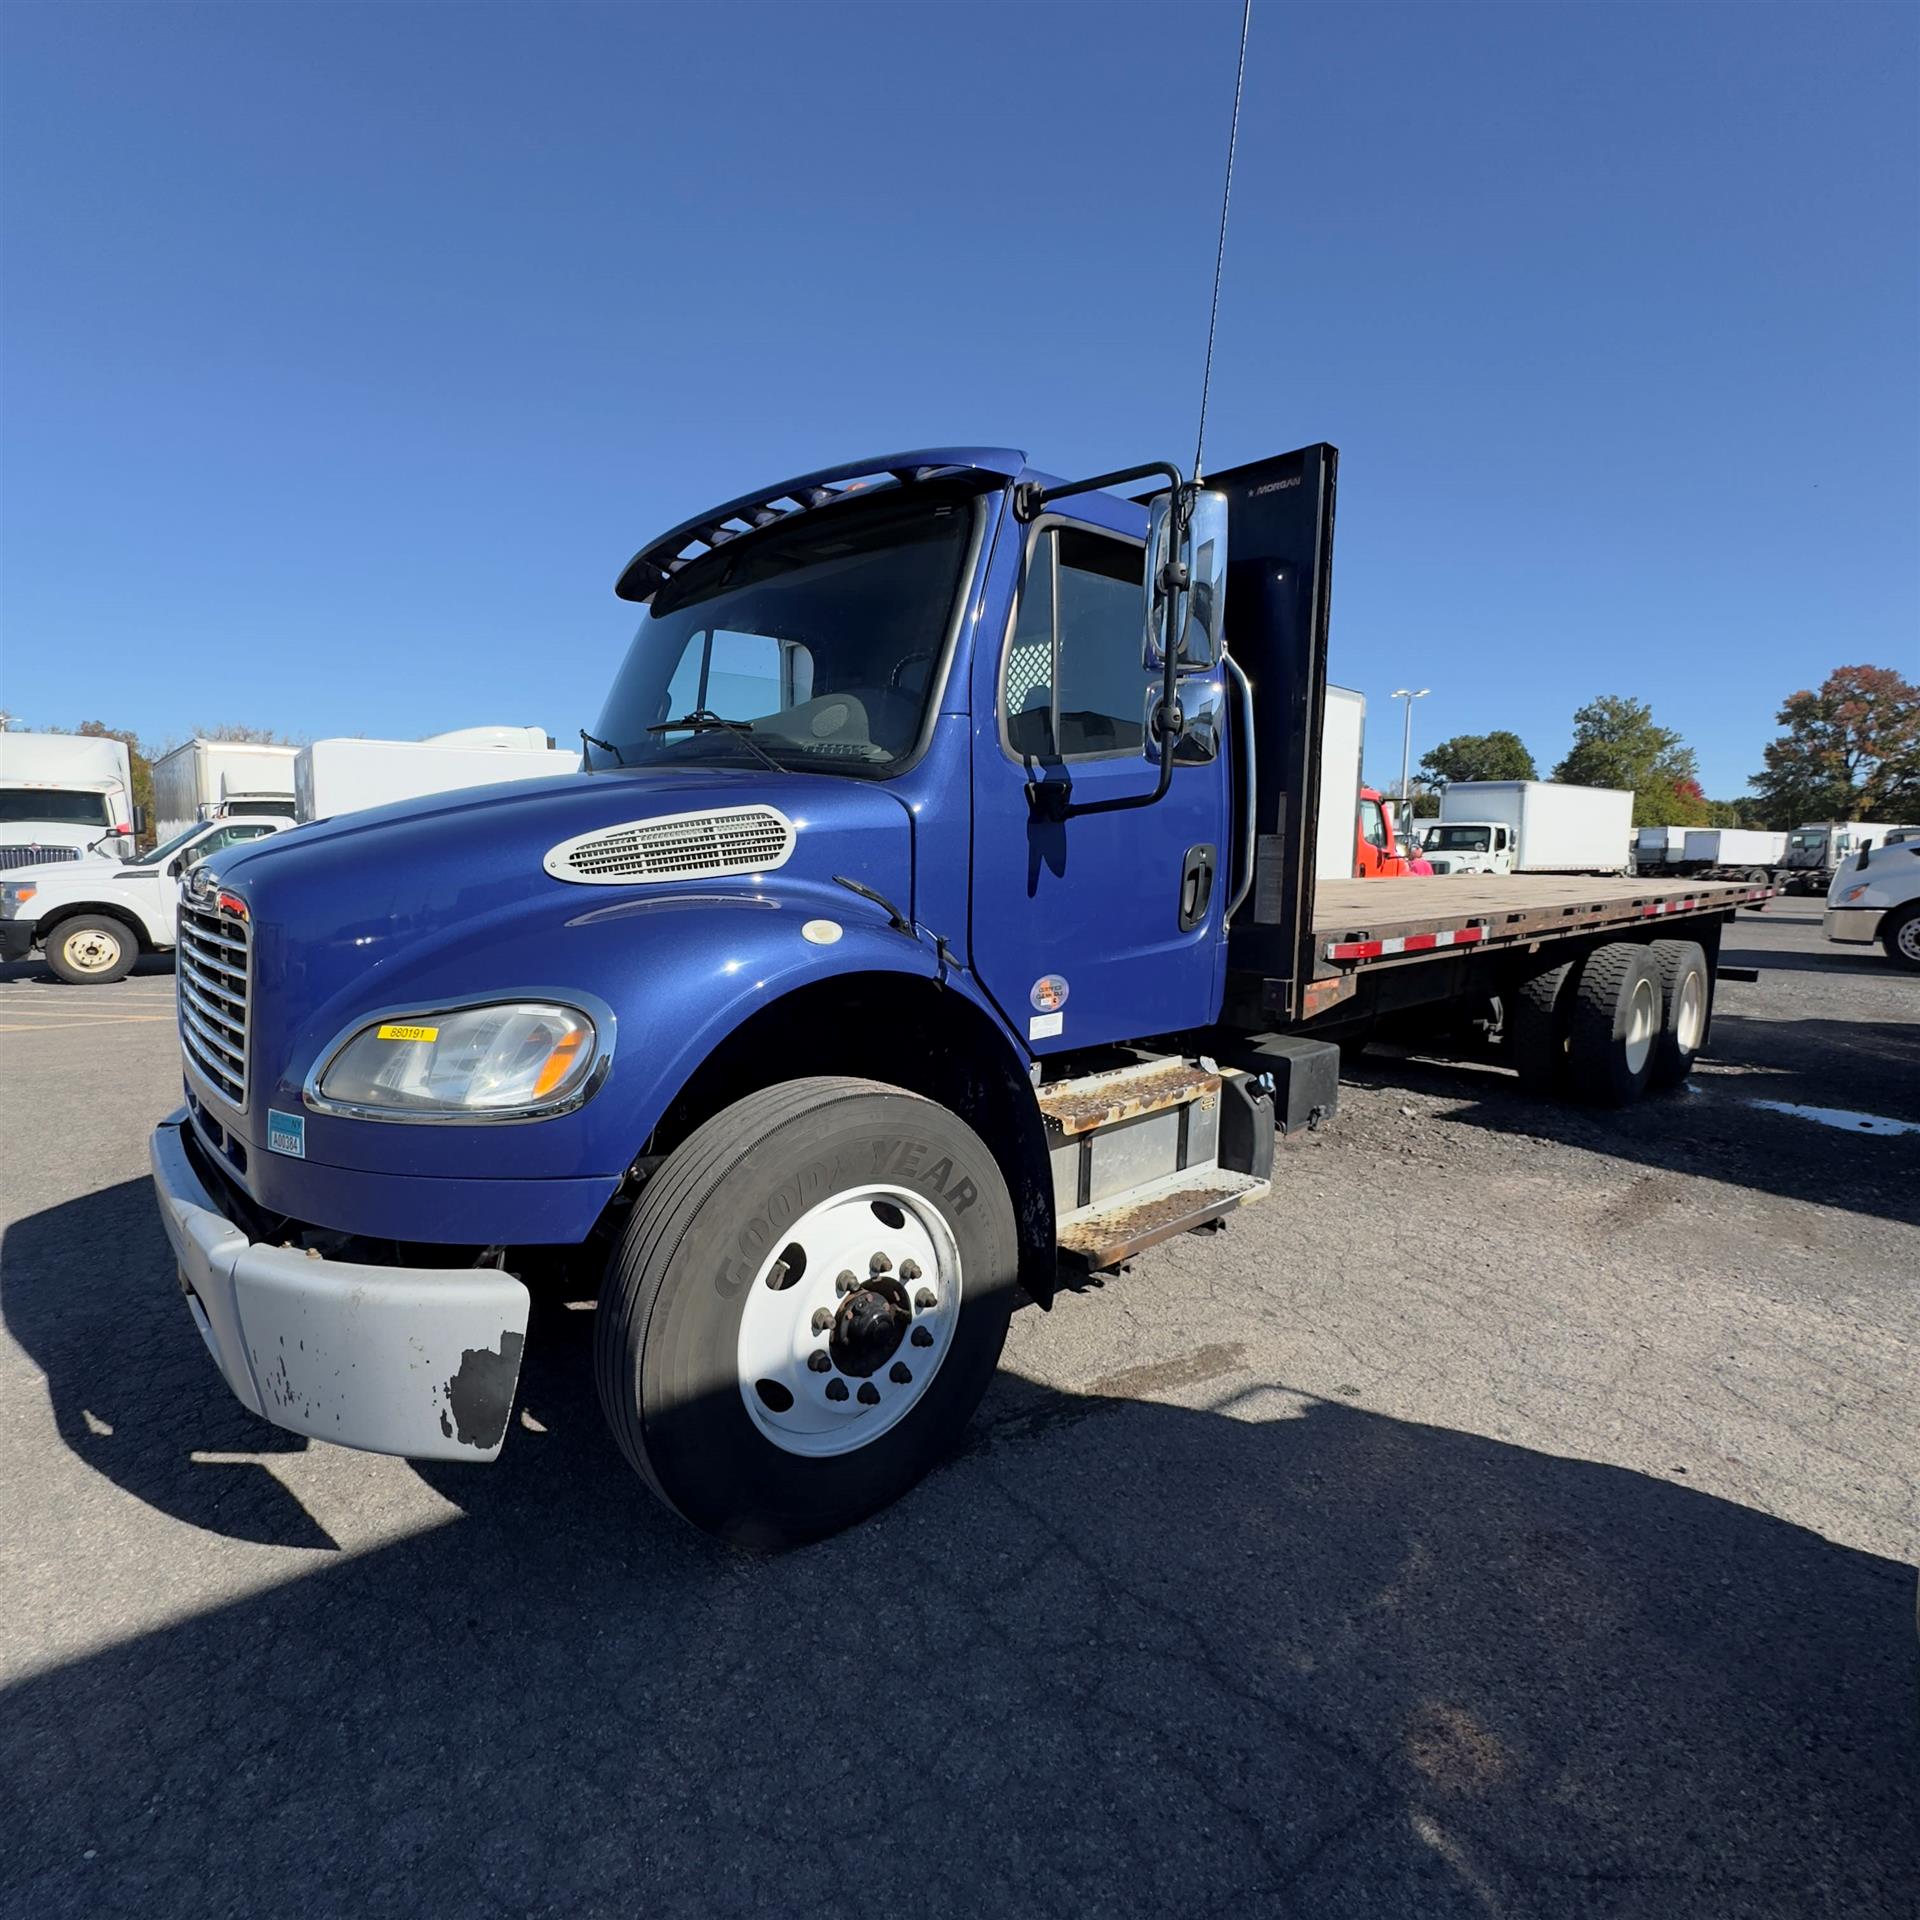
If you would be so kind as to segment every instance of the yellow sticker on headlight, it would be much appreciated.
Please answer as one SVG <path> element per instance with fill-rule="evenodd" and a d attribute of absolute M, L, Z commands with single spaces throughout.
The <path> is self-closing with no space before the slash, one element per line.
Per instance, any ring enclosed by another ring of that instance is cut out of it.
<path fill-rule="evenodd" d="M 438 1026 L 395 1024 L 382 1024 L 377 1029 L 377 1038 L 384 1041 L 409 1041 L 430 1043 L 437 1040 L 439 1032 Z"/>

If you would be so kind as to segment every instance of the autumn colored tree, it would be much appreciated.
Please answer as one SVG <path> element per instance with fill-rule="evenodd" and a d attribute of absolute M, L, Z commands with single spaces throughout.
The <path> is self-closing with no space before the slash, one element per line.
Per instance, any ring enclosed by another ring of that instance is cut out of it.
<path fill-rule="evenodd" d="M 1633 825 L 1705 825 L 1705 803 L 1698 786 L 1696 757 L 1677 732 L 1653 723 L 1650 704 L 1621 696 L 1600 696 L 1575 712 L 1573 743 L 1567 755 L 1554 770 L 1552 779 L 1571 784 L 1631 790 L 1634 794 Z M 1696 809 L 1676 817 L 1675 807 Z"/>
<path fill-rule="evenodd" d="M 1837 667 L 1816 691 L 1800 690 L 1785 700 L 1777 716 L 1785 731 L 1764 749 L 1765 766 L 1752 780 L 1767 825 L 1784 829 L 1809 821 L 1852 818 L 1887 821 L 1920 816 L 1920 687 L 1890 668 L 1862 665 Z"/>
<path fill-rule="evenodd" d="M 1508 780 L 1537 780 L 1537 764 L 1516 733 L 1502 729 L 1478 735 L 1464 734 L 1445 739 L 1421 756 L 1420 770 L 1430 784 L 1438 788 L 1459 781 Z"/>

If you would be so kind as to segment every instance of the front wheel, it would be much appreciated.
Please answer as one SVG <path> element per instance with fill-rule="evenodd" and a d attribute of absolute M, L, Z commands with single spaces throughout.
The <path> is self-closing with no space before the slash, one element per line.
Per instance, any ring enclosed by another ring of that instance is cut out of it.
<path fill-rule="evenodd" d="M 47 935 L 44 945 L 49 968 L 62 980 L 70 984 L 108 984 L 119 980 L 129 972 L 139 954 L 136 939 L 122 922 L 106 915 L 76 916 L 63 921 Z"/>
<path fill-rule="evenodd" d="M 1883 924 L 1880 936 L 1883 948 L 1891 960 L 1909 969 L 1920 971 L 1920 902 L 1916 902 L 1902 911 L 1888 916 Z"/>
<path fill-rule="evenodd" d="M 899 1497 L 951 1448 L 989 1383 L 1006 1336 L 1019 1260 L 1013 1205 L 991 1151 L 957 1116 L 925 1098 L 871 1081 L 812 1077 L 751 1094 L 698 1128 L 656 1171 L 634 1212 L 602 1286 L 595 1336 L 596 1375 L 604 1412 L 626 1458 L 665 1502 L 698 1527 L 741 1543 L 774 1549 L 821 1537 L 858 1521 Z"/>

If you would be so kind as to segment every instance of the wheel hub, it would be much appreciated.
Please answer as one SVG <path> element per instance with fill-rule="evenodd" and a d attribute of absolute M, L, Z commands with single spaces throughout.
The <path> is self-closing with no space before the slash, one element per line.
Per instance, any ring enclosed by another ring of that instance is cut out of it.
<path fill-rule="evenodd" d="M 937 1204 L 903 1189 L 872 1185 L 835 1194 L 792 1221 L 746 1291 L 737 1341 L 738 1387 L 747 1413 L 760 1434 L 785 1451 L 818 1458 L 847 1453 L 873 1443 L 917 1406 L 949 1352 L 960 1320 L 962 1281 L 957 1243 Z"/>
<path fill-rule="evenodd" d="M 834 1320 L 827 1353 L 838 1371 L 856 1378 L 868 1378 L 887 1364 L 901 1345 L 914 1316 L 904 1287 L 892 1276 L 876 1276 L 845 1299 Z"/>

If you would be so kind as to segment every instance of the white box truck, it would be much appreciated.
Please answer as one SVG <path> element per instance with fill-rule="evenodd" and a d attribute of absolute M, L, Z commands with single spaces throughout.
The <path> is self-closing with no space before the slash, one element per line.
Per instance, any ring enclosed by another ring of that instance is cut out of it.
<path fill-rule="evenodd" d="M 1327 879 L 1355 877 L 1358 816 L 1362 781 L 1366 700 L 1362 692 L 1330 685 L 1326 689 L 1322 736 L 1321 776 L 1316 823 L 1316 873 Z"/>
<path fill-rule="evenodd" d="M 298 749 L 289 745 L 209 740 L 197 737 L 167 751 L 152 763 L 157 837 L 164 841 L 177 836 L 198 821 L 244 812 L 255 817 L 294 818 L 294 762 Z"/>
<path fill-rule="evenodd" d="M 1618 874 L 1625 872 L 1633 844 L 1632 792 L 1535 781 L 1453 782 L 1442 793 L 1439 824 L 1427 834 L 1426 853 L 1435 874 L 1583 873 Z"/>
<path fill-rule="evenodd" d="M 1784 861 L 1787 839 L 1785 832 L 1734 828 L 1688 829 L 1679 870 L 1689 874 L 1709 874 L 1715 877 L 1747 878 L 1759 883 L 1770 883 L 1773 870 Z"/>
<path fill-rule="evenodd" d="M 579 771 L 579 754 L 554 749 L 539 728 L 502 727 L 466 729 L 413 742 L 351 738 L 323 739 L 299 750 L 294 766 L 296 810 L 299 821 L 317 820 L 446 791 Z"/>
<path fill-rule="evenodd" d="M 78 858 L 91 850 L 119 858 L 132 856 L 135 825 L 130 758 L 124 741 L 104 736 L 0 731 L 0 870 Z"/>

